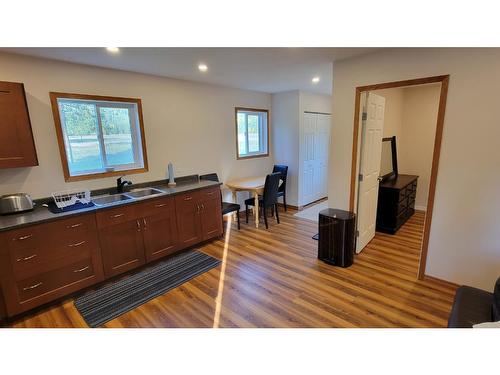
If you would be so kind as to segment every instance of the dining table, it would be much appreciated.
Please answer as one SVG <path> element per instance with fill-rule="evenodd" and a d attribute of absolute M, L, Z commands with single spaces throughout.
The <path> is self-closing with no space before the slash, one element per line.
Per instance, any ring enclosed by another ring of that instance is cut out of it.
<path fill-rule="evenodd" d="M 258 228 L 259 224 L 259 195 L 262 195 L 264 188 L 266 176 L 259 176 L 257 177 L 243 178 L 230 181 L 225 184 L 232 192 L 233 203 L 237 203 L 237 191 L 249 191 L 253 196 L 255 200 L 254 207 L 255 227 Z"/>

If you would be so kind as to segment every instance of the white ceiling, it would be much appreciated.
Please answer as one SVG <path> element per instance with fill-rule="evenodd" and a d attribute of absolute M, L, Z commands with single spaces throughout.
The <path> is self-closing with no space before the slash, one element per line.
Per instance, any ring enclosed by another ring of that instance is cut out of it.
<path fill-rule="evenodd" d="M 71 62 L 175 78 L 271 93 L 298 89 L 331 95 L 332 77 L 332 62 L 374 51 L 374 48 L 120 48 L 119 53 L 113 54 L 102 48 L 3 48 L 4 51 Z M 208 66 L 208 72 L 202 73 L 197 68 L 200 61 Z M 317 75 L 321 78 L 319 84 L 312 84 L 311 79 Z"/>

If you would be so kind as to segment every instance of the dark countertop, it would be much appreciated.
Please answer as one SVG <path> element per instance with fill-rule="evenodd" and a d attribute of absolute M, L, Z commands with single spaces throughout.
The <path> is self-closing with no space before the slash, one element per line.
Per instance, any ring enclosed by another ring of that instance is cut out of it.
<path fill-rule="evenodd" d="M 397 176 L 387 180 L 380 183 L 380 187 L 396 189 L 400 189 L 406 186 L 418 178 L 418 176 L 414 175 L 397 174 L 399 175 Z"/>
<path fill-rule="evenodd" d="M 154 195 L 117 202 L 103 206 L 94 206 L 77 210 L 54 214 L 48 210 L 48 208 L 38 204 L 34 210 L 22 213 L 6 215 L 0 216 L 0 232 L 22 227 L 33 224 L 51 221 L 85 213 L 93 212 L 123 205 L 127 205 L 141 202 L 145 200 L 174 195 L 185 192 L 192 191 L 212 186 L 222 185 L 218 182 L 202 180 L 202 181 L 179 183 L 174 187 L 169 187 L 166 183 L 142 184 L 139 186 L 132 186 L 132 188 L 154 187 L 164 192 Z M 92 197 L 96 197 L 93 191 Z"/>

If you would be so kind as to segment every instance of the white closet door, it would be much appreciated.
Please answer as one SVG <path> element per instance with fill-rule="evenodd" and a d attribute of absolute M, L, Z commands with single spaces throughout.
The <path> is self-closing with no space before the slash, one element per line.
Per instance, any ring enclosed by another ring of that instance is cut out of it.
<path fill-rule="evenodd" d="M 317 178 L 315 175 L 317 172 L 315 156 L 316 139 L 316 118 L 315 114 L 308 113 L 304 113 L 303 124 L 301 135 L 301 142 L 302 168 L 301 184 L 302 188 L 302 205 L 305 205 L 315 200 L 316 193 L 315 188 L 315 182 Z"/>
<path fill-rule="evenodd" d="M 321 114 L 317 114 L 317 125 L 316 138 L 317 142 L 316 153 L 316 158 L 317 172 L 320 177 L 318 179 L 318 184 L 316 187 L 317 194 L 316 199 L 320 199 L 327 196 L 328 186 L 328 164 L 330 140 L 330 122 L 331 120 L 330 115 Z"/>

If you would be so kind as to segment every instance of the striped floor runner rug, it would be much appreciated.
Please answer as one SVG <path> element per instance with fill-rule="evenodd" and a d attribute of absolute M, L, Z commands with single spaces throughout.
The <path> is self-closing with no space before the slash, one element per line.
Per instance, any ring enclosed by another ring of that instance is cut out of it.
<path fill-rule="evenodd" d="M 196 250 L 191 250 L 172 257 L 125 278 L 86 293 L 75 299 L 75 306 L 90 327 L 97 327 L 131 310 L 160 295 L 221 264 L 221 261 Z"/>

